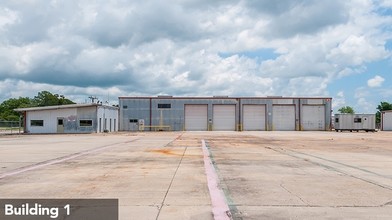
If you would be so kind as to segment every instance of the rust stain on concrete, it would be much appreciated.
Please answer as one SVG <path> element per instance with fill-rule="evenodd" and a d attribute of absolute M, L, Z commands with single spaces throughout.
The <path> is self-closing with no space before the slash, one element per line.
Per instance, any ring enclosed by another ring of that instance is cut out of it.
<path fill-rule="evenodd" d="M 153 150 L 148 150 L 148 152 L 150 152 L 162 154 L 172 156 L 176 156 L 183 157 L 181 156 L 188 157 L 195 157 L 200 158 L 204 157 L 201 155 L 197 155 L 183 154 L 183 152 L 176 152 L 170 149 L 155 149 Z"/>
<path fill-rule="evenodd" d="M 160 153 L 162 154 L 176 156 L 183 156 L 183 154 L 182 153 L 178 153 L 171 151 L 173 150 L 167 149 L 155 149 L 153 150 L 148 151 L 151 152 Z"/>

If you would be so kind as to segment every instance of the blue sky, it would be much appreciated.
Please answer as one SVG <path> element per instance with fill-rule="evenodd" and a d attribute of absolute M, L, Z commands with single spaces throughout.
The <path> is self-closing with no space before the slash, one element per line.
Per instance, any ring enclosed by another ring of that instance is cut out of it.
<path fill-rule="evenodd" d="M 77 102 L 83 102 L 92 95 L 116 105 L 117 96 L 162 95 L 187 96 L 210 96 L 217 95 L 240 96 L 315 96 L 332 97 L 334 111 L 345 105 L 353 106 L 356 112 L 373 113 L 380 101 L 392 102 L 392 32 L 392 2 L 388 0 L 349 0 L 345 1 L 293 0 L 272 1 L 268 0 L 173 0 L 169 2 L 152 0 L 141 1 L 107 0 L 23 0 L 19 1 L 1 1 L 0 6 L 0 101 L 21 96 L 32 97 L 43 90 L 64 95 Z"/>

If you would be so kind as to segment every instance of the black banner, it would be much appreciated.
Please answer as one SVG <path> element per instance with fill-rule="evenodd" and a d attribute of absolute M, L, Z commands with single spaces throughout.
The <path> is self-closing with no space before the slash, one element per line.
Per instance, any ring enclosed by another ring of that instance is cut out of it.
<path fill-rule="evenodd" d="M 118 220 L 118 199 L 0 199 L 0 219 L 3 220 Z"/>

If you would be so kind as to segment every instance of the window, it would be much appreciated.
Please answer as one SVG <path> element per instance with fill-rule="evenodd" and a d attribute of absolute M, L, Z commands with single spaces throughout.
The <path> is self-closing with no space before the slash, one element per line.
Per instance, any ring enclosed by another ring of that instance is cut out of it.
<path fill-rule="evenodd" d="M 124 104 L 123 109 L 127 109 L 128 107 L 129 106 L 125 105 Z"/>
<path fill-rule="evenodd" d="M 339 123 L 339 118 L 335 118 L 335 123 Z"/>
<path fill-rule="evenodd" d="M 91 127 L 93 123 L 92 120 L 80 120 L 79 122 L 79 126 L 84 127 Z"/>
<path fill-rule="evenodd" d="M 59 126 L 64 125 L 64 123 L 63 119 L 58 119 L 58 125 L 61 125 Z"/>
<path fill-rule="evenodd" d="M 31 120 L 30 123 L 31 126 L 38 127 L 43 127 L 44 125 L 44 120 Z"/>
<path fill-rule="evenodd" d="M 360 118 L 354 118 L 354 123 L 361 123 L 362 121 L 362 119 Z"/>
<path fill-rule="evenodd" d="M 138 123 L 138 119 L 130 119 L 129 122 L 132 123 Z"/>
<path fill-rule="evenodd" d="M 158 108 L 163 109 L 170 109 L 171 108 L 171 104 L 158 104 Z"/>

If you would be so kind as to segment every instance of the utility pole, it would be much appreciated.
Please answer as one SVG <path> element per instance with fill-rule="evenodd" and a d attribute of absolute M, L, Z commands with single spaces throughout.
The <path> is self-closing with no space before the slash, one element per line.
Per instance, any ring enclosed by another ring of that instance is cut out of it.
<path fill-rule="evenodd" d="M 97 100 L 97 97 L 95 96 L 90 96 L 87 98 L 91 99 L 91 103 L 95 103 L 95 100 Z"/>

